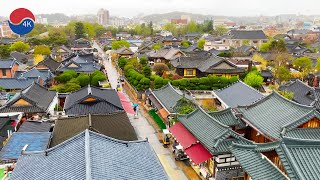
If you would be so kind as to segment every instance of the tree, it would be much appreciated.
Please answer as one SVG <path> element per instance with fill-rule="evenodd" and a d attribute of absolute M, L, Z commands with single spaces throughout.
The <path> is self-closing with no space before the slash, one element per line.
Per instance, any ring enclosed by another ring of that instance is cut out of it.
<path fill-rule="evenodd" d="M 84 24 L 80 22 L 76 22 L 74 27 L 75 35 L 76 39 L 83 38 L 86 36 L 85 33 L 85 29 Z"/>
<path fill-rule="evenodd" d="M 90 23 L 85 22 L 83 23 L 84 27 L 85 34 L 88 38 L 92 38 L 96 36 L 96 33 L 94 28 L 92 24 Z"/>
<path fill-rule="evenodd" d="M 0 58 L 5 59 L 10 57 L 10 45 L 0 45 Z"/>
<path fill-rule="evenodd" d="M 253 71 L 249 72 L 246 76 L 244 80 L 245 83 L 252 87 L 256 88 L 256 89 L 260 88 L 262 84 L 264 79 L 263 78 L 259 72 L 257 71 Z"/>
<path fill-rule="evenodd" d="M 279 66 L 281 67 L 276 68 L 275 75 L 276 77 L 280 82 L 281 83 L 285 81 L 287 81 L 291 79 L 291 77 L 290 70 L 283 66 Z"/>
<path fill-rule="evenodd" d="M 293 60 L 293 56 L 290 54 L 283 52 L 279 52 L 277 53 L 273 53 L 273 59 L 276 67 L 281 66 L 287 66 L 288 62 L 288 61 Z"/>
<path fill-rule="evenodd" d="M 56 77 L 56 79 L 57 79 L 59 83 L 66 83 L 72 79 L 74 77 L 70 74 L 66 73 L 62 73 L 62 74 Z"/>
<path fill-rule="evenodd" d="M 148 58 L 146 56 L 142 56 L 139 60 L 140 60 L 139 63 L 143 66 L 141 67 L 147 66 L 148 62 Z"/>
<path fill-rule="evenodd" d="M 162 75 L 164 71 L 168 71 L 169 70 L 168 66 L 164 63 L 156 63 L 153 68 L 153 71 L 155 71 L 157 75 L 162 76 Z"/>
<path fill-rule="evenodd" d="M 250 45 L 248 40 L 243 40 L 242 43 L 244 45 Z"/>
<path fill-rule="evenodd" d="M 215 26 L 213 33 L 213 34 L 217 36 L 221 36 L 227 33 L 228 31 L 228 29 L 223 25 L 219 25 Z"/>
<path fill-rule="evenodd" d="M 97 24 L 99 23 L 94 23 L 93 26 L 96 36 L 96 37 L 100 37 L 101 36 L 108 31 L 107 30 L 107 29 L 101 25 Z"/>
<path fill-rule="evenodd" d="M 107 79 L 105 75 L 103 74 L 98 74 L 94 76 L 91 80 L 91 85 L 94 86 L 99 86 L 99 81 L 105 81 Z"/>
<path fill-rule="evenodd" d="M 204 49 L 204 45 L 206 41 L 204 39 L 200 39 L 202 40 L 199 40 L 197 44 L 198 46 L 198 48 L 203 49 Z"/>
<path fill-rule="evenodd" d="M 315 68 L 316 71 L 319 72 L 320 72 L 320 58 L 318 58 L 317 61 Z"/>
<path fill-rule="evenodd" d="M 182 41 L 181 44 L 184 48 L 188 48 L 192 43 L 188 41 Z"/>
<path fill-rule="evenodd" d="M 27 41 L 28 43 L 29 44 L 33 46 L 39 45 L 43 44 L 42 40 L 41 40 L 37 38 L 31 38 Z"/>
<path fill-rule="evenodd" d="M 261 52 L 265 52 L 272 51 L 274 53 L 286 52 L 287 50 L 284 40 L 280 39 L 275 39 L 277 40 L 271 40 L 266 43 L 265 43 L 260 46 L 260 50 Z"/>
<path fill-rule="evenodd" d="M 148 25 L 148 26 L 150 30 L 150 35 L 153 35 L 154 34 L 153 23 L 151 20 Z"/>
<path fill-rule="evenodd" d="M 116 50 L 122 47 L 126 47 L 129 48 L 130 47 L 130 43 L 128 41 L 124 40 L 116 40 L 118 41 L 113 41 L 111 45 L 112 49 L 115 50 Z"/>
<path fill-rule="evenodd" d="M 267 67 L 267 60 L 266 60 L 259 54 L 254 54 L 252 58 L 253 60 L 261 63 L 260 67 L 261 67 L 262 70 L 265 70 Z"/>
<path fill-rule="evenodd" d="M 10 51 L 16 51 L 22 53 L 23 53 L 27 52 L 30 48 L 30 46 L 28 44 L 21 41 L 18 41 L 14 43 L 10 46 Z"/>
<path fill-rule="evenodd" d="M 150 78 L 150 77 L 152 73 L 152 71 L 150 67 L 148 66 L 144 66 L 143 71 L 143 73 L 145 77 Z"/>
<path fill-rule="evenodd" d="M 39 45 L 35 47 L 34 50 L 34 54 L 45 55 L 50 55 L 51 53 L 51 51 L 49 47 L 44 45 Z"/>
<path fill-rule="evenodd" d="M 65 91 L 67 92 L 71 92 L 76 91 L 82 88 L 81 87 L 80 85 L 76 83 L 69 82 L 65 84 Z"/>
<path fill-rule="evenodd" d="M 284 91 L 280 91 L 279 93 L 286 98 L 290 100 L 292 100 L 294 97 L 294 93 L 286 90 Z"/>
<path fill-rule="evenodd" d="M 78 75 L 76 71 L 72 70 L 67 70 L 63 72 L 65 73 L 63 74 L 69 74 L 74 78 L 76 78 Z"/>
<path fill-rule="evenodd" d="M 90 76 L 86 74 L 80 74 L 77 78 L 78 81 L 80 86 L 83 87 L 84 87 L 90 84 Z"/>
<path fill-rule="evenodd" d="M 191 21 L 186 27 L 185 33 L 191 33 L 198 32 L 198 27 L 196 22 L 195 21 Z"/>
<path fill-rule="evenodd" d="M 160 50 L 162 48 L 162 44 L 161 43 L 157 43 L 153 45 L 152 48 L 154 50 Z"/>
<path fill-rule="evenodd" d="M 207 33 L 211 33 L 213 30 L 213 20 L 208 20 L 210 21 L 205 21 L 203 25 L 203 32 Z"/>
<path fill-rule="evenodd" d="M 162 29 L 163 29 L 170 32 L 175 35 L 177 35 L 178 31 L 178 30 L 175 24 L 172 23 L 168 23 L 164 25 Z"/>
<path fill-rule="evenodd" d="M 119 68 L 123 69 L 124 67 L 127 63 L 127 59 L 123 57 L 120 57 L 118 61 L 118 64 Z"/>
<path fill-rule="evenodd" d="M 50 45 L 55 46 L 65 45 L 68 44 L 67 36 L 65 32 L 64 33 L 63 29 L 59 28 L 54 28 L 49 31 L 49 36 L 48 41 Z"/>
<path fill-rule="evenodd" d="M 304 71 L 309 72 L 311 70 L 312 66 L 312 62 L 310 58 L 306 57 L 302 57 L 298 58 L 297 57 L 294 61 L 293 59 L 293 66 L 299 70 L 300 71 Z"/>

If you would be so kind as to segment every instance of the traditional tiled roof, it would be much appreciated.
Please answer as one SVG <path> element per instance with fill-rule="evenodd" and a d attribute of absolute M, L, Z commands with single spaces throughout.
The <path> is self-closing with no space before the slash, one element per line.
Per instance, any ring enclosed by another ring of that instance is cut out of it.
<path fill-rule="evenodd" d="M 244 73 L 245 70 L 242 68 L 237 67 L 237 66 L 228 60 L 224 58 L 219 57 L 215 55 L 211 55 L 211 56 L 206 55 L 200 57 L 196 56 L 184 57 L 179 57 L 175 59 L 170 62 L 175 68 L 195 68 L 202 72 L 209 73 Z"/>
<path fill-rule="evenodd" d="M 26 88 L 31 85 L 31 84 L 35 82 L 39 83 L 40 79 L 40 78 L 36 77 L 38 78 L 19 78 L 21 79 L 13 78 L 0 78 L 0 86 L 7 90 L 21 90 Z"/>
<path fill-rule="evenodd" d="M 129 48 L 125 47 L 122 47 L 116 50 L 116 52 L 117 54 L 122 55 L 133 55 L 134 54 Z"/>
<path fill-rule="evenodd" d="M 276 150 L 287 173 L 290 179 L 296 180 L 305 179 L 320 179 L 320 168 L 318 168 L 320 165 L 320 161 L 319 157 L 320 151 L 320 139 L 314 140 L 299 139 L 289 138 L 284 137 L 280 145 Z"/>
<path fill-rule="evenodd" d="M 86 130 L 78 135 L 57 146 L 42 152 L 24 152 L 18 161 L 11 177 L 11 179 L 19 180 L 32 179 L 36 178 L 41 179 L 112 179 L 116 180 L 129 179 L 141 179 L 164 180 L 168 179 L 168 178 L 162 166 L 153 150 L 147 141 L 130 141 L 132 142 L 118 140 Z"/>
<path fill-rule="evenodd" d="M 275 179 L 279 180 L 284 179 L 288 179 L 288 177 L 277 168 L 270 160 L 257 150 L 258 149 L 260 145 L 254 144 L 256 145 L 251 145 L 233 144 L 231 150 L 231 151 L 235 156 L 236 158 L 240 163 L 243 169 L 247 172 L 251 179 L 260 179 L 262 180 Z M 279 146 L 279 143 L 275 144 Z M 268 144 L 265 145 L 268 146 Z"/>
<path fill-rule="evenodd" d="M 14 51 L 10 53 L 10 56 L 16 60 L 17 61 L 24 64 L 27 63 L 29 59 L 28 55 L 26 55 L 26 54 L 15 51 Z"/>
<path fill-rule="evenodd" d="M 49 122 L 35 121 L 27 121 L 23 122 L 23 123 L 18 130 L 18 132 L 49 132 L 53 124 Z"/>
<path fill-rule="evenodd" d="M 93 62 L 83 63 L 79 63 L 72 61 L 69 62 L 64 65 L 61 65 L 57 70 L 57 72 L 63 72 L 67 70 L 73 70 L 77 72 L 88 73 L 96 71 L 101 69 L 101 65 L 98 64 Z"/>
<path fill-rule="evenodd" d="M 168 48 L 166 47 L 164 48 L 163 48 L 159 50 L 149 51 L 151 52 L 146 53 L 146 55 L 150 58 L 163 58 L 167 60 L 172 60 L 176 58 L 176 54 L 180 52 L 180 53 L 184 54 L 178 49 L 172 48 Z"/>
<path fill-rule="evenodd" d="M 267 180 L 274 179 L 281 180 L 285 180 L 289 178 L 283 173 L 266 157 L 261 153 L 256 150 L 260 145 L 249 145 L 233 144 L 231 150 L 232 152 L 240 163 L 242 167 L 248 174 L 251 178 L 252 179 Z"/>
<path fill-rule="evenodd" d="M 264 32 L 261 30 L 249 30 L 251 31 L 245 30 L 231 30 L 229 33 L 229 37 L 227 38 L 232 39 L 259 39 L 257 40 L 264 39 L 268 39 Z"/>
<path fill-rule="evenodd" d="M 15 74 L 15 78 L 19 78 L 17 79 L 24 78 L 41 78 L 43 81 L 45 86 L 46 84 L 46 83 L 54 77 L 53 73 L 49 70 L 43 69 L 45 70 L 37 69 L 35 67 L 30 70 L 28 71 L 16 71 Z"/>
<path fill-rule="evenodd" d="M 19 157 L 24 146 L 28 144 L 27 150 L 30 151 L 41 151 L 47 149 L 49 140 L 50 140 L 51 134 L 52 133 L 46 132 L 16 132 L 12 134 L 10 138 L 6 144 L 0 152 L 0 159 L 3 160 L 17 160 Z"/>
<path fill-rule="evenodd" d="M 278 140 L 281 136 L 281 132 L 285 130 L 289 130 L 293 129 L 315 117 L 320 117 L 319 113 L 318 113 L 310 106 L 301 105 L 295 102 L 286 99 L 276 92 L 273 93 L 259 101 L 251 105 L 247 106 L 240 106 L 236 109 L 243 115 L 242 119 L 248 124 L 255 129 L 260 133 L 273 140 Z"/>
<path fill-rule="evenodd" d="M 46 66 L 48 68 L 53 72 L 55 72 L 57 68 L 61 65 L 61 63 L 56 61 L 49 56 L 47 58 L 39 63 L 38 64 L 37 66 L 42 65 Z"/>
<path fill-rule="evenodd" d="M 13 68 L 14 63 L 15 64 L 19 64 L 18 65 L 20 64 L 15 60 L 11 59 L 1 59 L 0 62 L 0 69 L 9 69 Z"/>
<path fill-rule="evenodd" d="M 217 96 L 218 96 L 219 100 L 223 101 L 228 107 L 236 107 L 239 105 L 248 105 L 253 103 L 264 97 L 260 92 L 253 88 L 247 85 L 241 81 L 238 81 L 222 89 L 220 89 L 214 92 Z"/>
<path fill-rule="evenodd" d="M 116 139 L 130 141 L 137 140 L 137 136 L 134 129 L 131 124 L 126 113 L 124 111 L 119 113 L 114 113 L 106 115 L 92 115 L 79 117 L 60 119 L 56 120 L 52 140 L 50 146 L 51 147 L 55 146 L 80 133 L 87 129 L 97 132 Z"/>
<path fill-rule="evenodd" d="M 225 125 L 230 127 L 231 126 L 235 126 L 240 125 L 240 120 L 236 117 L 232 111 L 231 107 L 226 109 L 221 111 L 208 113 L 211 116 L 215 119 L 219 121 L 221 123 Z"/>
<path fill-rule="evenodd" d="M 286 132 L 285 135 L 287 137 L 301 139 L 312 139 L 319 140 L 320 138 L 320 128 L 296 128 Z"/>
<path fill-rule="evenodd" d="M 159 89 L 155 90 L 152 91 L 152 95 L 156 97 L 160 104 L 170 112 L 173 113 L 175 112 L 174 109 L 178 102 L 180 100 L 184 97 L 189 100 L 193 100 L 191 96 L 187 94 L 183 94 L 183 92 L 178 89 L 174 88 L 169 82 L 167 85 Z"/>
<path fill-rule="evenodd" d="M 301 81 L 299 80 L 294 80 L 296 81 L 291 81 L 279 87 L 279 90 L 282 91 L 286 91 L 293 92 L 294 94 L 293 100 L 301 104 L 306 105 L 311 105 L 311 104 L 314 100 L 314 99 L 310 93 L 313 89 L 313 88 L 307 85 Z"/>
<path fill-rule="evenodd" d="M 217 120 L 212 117 L 200 108 L 188 115 L 181 115 L 177 117 L 180 122 L 213 154 L 217 154 L 222 153 L 229 152 L 228 147 L 231 146 L 232 142 L 236 142 L 246 144 L 252 143 L 247 140 L 237 133 L 232 130 L 227 126 L 221 123 Z"/>
<path fill-rule="evenodd" d="M 89 86 L 83 88 L 68 95 L 65 102 L 64 109 L 66 112 L 66 114 L 75 116 L 82 115 L 86 115 L 90 113 L 93 114 L 105 114 L 122 111 L 124 110 L 121 103 L 119 98 L 115 90 L 111 89 L 101 89 L 94 87 Z M 89 101 L 85 101 L 89 98 L 92 99 Z"/>
<path fill-rule="evenodd" d="M 57 94 L 55 91 L 50 91 L 37 83 L 32 83 L 31 85 L 22 91 L 18 93 L 11 99 L 0 108 L 0 112 L 2 113 L 9 112 L 16 112 L 35 113 L 43 113 L 47 112 L 47 111 Z M 27 105 L 16 105 L 15 103 L 21 99 L 28 103 Z"/>

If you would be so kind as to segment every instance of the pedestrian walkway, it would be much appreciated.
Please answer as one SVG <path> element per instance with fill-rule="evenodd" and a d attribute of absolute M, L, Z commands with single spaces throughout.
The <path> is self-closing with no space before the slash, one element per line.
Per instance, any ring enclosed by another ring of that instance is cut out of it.
<path fill-rule="evenodd" d="M 188 179 L 180 168 L 175 164 L 175 160 L 172 157 L 171 153 L 169 149 L 163 147 L 162 143 L 160 143 L 155 130 L 149 123 L 142 113 L 139 110 L 138 113 L 137 117 L 133 117 L 135 116 L 131 114 L 128 114 L 128 116 L 132 125 L 135 129 L 136 132 L 139 139 L 148 139 L 148 141 L 157 155 L 164 168 L 168 175 L 171 180 L 186 180 Z M 107 71 L 108 78 L 112 88 L 114 89 L 117 87 L 119 75 L 115 68 L 113 66 L 111 62 L 112 61 L 106 60 L 104 57 L 104 64 Z M 94 47 L 98 49 L 98 51 L 104 53 L 100 47 L 95 43 L 94 42 Z M 129 96 L 125 93 L 124 93 L 124 94 L 129 101 Z"/>

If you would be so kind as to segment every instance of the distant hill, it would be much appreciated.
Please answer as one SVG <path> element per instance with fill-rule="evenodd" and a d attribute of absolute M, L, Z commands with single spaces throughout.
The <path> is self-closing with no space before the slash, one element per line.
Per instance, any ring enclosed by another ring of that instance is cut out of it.
<path fill-rule="evenodd" d="M 70 17 L 64 14 L 60 13 L 56 13 L 52 14 L 39 14 L 35 16 L 41 16 L 43 18 L 47 18 L 47 20 L 49 24 L 52 23 L 68 23 L 70 21 Z"/>
<path fill-rule="evenodd" d="M 181 15 L 186 15 L 190 16 L 192 20 L 196 21 L 200 21 L 209 20 L 213 18 L 213 16 L 211 15 L 207 15 L 197 14 L 182 12 L 169 12 L 171 13 L 157 14 L 153 14 L 144 16 L 142 19 L 143 20 L 147 22 L 151 22 L 149 21 L 156 22 L 160 22 L 164 20 L 168 20 L 181 18 Z"/>

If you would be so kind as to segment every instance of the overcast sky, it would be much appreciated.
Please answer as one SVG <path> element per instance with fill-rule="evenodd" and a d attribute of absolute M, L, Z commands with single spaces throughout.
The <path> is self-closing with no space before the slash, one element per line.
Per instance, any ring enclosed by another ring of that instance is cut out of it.
<path fill-rule="evenodd" d="M 0 0 L 0 16 L 4 16 L 8 17 L 14 9 L 22 7 L 30 9 L 34 14 L 51 13 L 64 13 L 68 15 L 83 14 L 96 14 L 99 8 L 104 8 L 109 10 L 111 15 L 130 17 L 136 16 L 141 13 L 145 14 L 160 13 L 164 13 L 174 11 L 179 11 L 215 15 L 238 16 L 274 15 L 283 14 L 305 14 L 307 15 L 320 14 L 320 0 Z"/>

